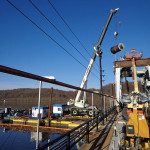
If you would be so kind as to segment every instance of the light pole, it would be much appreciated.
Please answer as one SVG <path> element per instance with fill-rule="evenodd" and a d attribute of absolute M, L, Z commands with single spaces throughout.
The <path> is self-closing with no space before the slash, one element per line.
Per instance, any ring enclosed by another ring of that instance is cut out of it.
<path fill-rule="evenodd" d="M 42 81 L 40 81 L 39 88 L 39 93 L 38 106 L 38 114 L 37 127 L 37 135 L 36 148 L 37 150 L 39 147 L 39 124 L 41 117 L 40 111 L 40 107 L 41 93 Z"/>
<path fill-rule="evenodd" d="M 39 147 L 39 125 L 41 117 L 40 110 L 41 96 L 42 80 L 41 82 L 40 80 L 39 89 L 39 93 L 38 106 L 38 114 L 37 127 L 37 136 L 36 145 L 36 149 L 40 148 Z M 43 76 L 46 78 L 50 79 L 55 80 L 55 77 L 51 76 Z"/>

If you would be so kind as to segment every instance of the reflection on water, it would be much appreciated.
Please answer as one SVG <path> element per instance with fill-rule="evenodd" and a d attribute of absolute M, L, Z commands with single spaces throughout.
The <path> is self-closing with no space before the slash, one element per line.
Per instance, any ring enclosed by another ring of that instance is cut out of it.
<path fill-rule="evenodd" d="M 46 141 L 49 137 L 49 133 L 45 132 L 39 132 L 39 141 L 42 142 Z M 31 142 L 38 140 L 37 139 L 37 132 L 31 132 Z"/>
<path fill-rule="evenodd" d="M 35 132 L 30 132 L 16 131 L 8 130 L 4 128 L 5 129 L 0 129 L 0 150 L 11 150 L 9 149 L 14 150 L 35 150 L 36 146 L 37 133 Z M 46 144 L 48 140 L 46 139 L 50 138 L 50 140 L 52 140 L 60 136 L 62 134 L 55 134 L 44 132 L 39 132 L 39 144 L 41 145 Z"/>
<path fill-rule="evenodd" d="M 17 131 L 13 131 L 9 129 L 4 128 L 0 128 L 0 150 L 31 150 L 35 150 L 36 148 L 37 132 L 31 132 Z M 60 134 L 45 132 L 39 132 L 39 145 L 43 145 L 50 141 L 52 141 L 62 135 Z M 80 146 L 83 145 L 84 142 L 81 139 L 80 142 L 75 145 L 72 149 L 72 150 L 76 150 L 79 149 Z M 67 148 L 62 149 L 64 150 Z M 76 138 L 75 140 L 77 140 Z"/>

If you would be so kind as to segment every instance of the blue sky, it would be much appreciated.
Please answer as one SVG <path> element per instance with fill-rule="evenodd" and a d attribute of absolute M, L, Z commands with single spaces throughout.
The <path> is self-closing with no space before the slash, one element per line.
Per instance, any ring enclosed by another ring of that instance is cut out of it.
<path fill-rule="evenodd" d="M 82 42 L 92 56 L 93 50 L 93 45 L 97 43 L 101 33 L 110 13 L 110 9 L 120 8 L 117 16 L 112 19 L 101 47 L 103 52 L 102 64 L 105 76 L 104 80 L 105 80 L 104 84 L 113 83 L 114 81 L 113 66 L 113 61 L 121 56 L 124 56 L 124 54 L 134 48 L 139 51 L 143 51 L 143 58 L 150 57 L 150 37 L 149 39 L 150 31 L 150 0 L 128 0 L 124 1 L 118 0 L 75 0 L 51 0 L 52 3 L 60 13 L 74 32 Z M 56 80 L 77 86 L 79 87 L 86 69 L 84 68 L 73 59 L 57 45 L 53 41 L 48 38 L 37 28 L 15 9 L 5 0 L 0 0 L 0 16 L 1 20 L 0 27 L 0 64 L 6 66 L 42 76 L 55 76 Z M 58 33 L 37 11 L 29 2 L 28 0 L 10 0 L 13 4 L 23 12 L 50 35 L 59 43 L 86 66 L 88 66 L 88 64 Z M 42 11 L 73 44 L 88 60 L 90 60 L 89 56 L 81 46 L 49 4 L 47 0 L 32 0 Z M 38 81 L 32 81 L 32 80 L 5 74 L 0 72 L 0 89 L 25 88 L 23 87 L 37 88 L 39 83 Z M 111 54 L 110 49 L 111 47 L 116 45 L 121 42 L 125 44 L 125 50 L 115 55 Z M 88 84 L 88 88 L 99 88 L 99 80 L 90 73 Z M 44 83 L 44 87 L 52 87 L 62 89 L 62 87 L 55 86 Z M 118 40 L 115 40 L 114 33 L 117 29 L 118 35 Z M 92 69 L 93 72 L 99 77 L 99 73 Z M 97 58 L 95 63 L 99 64 L 99 59 Z M 98 65 L 94 64 L 94 67 L 98 69 Z M 121 25 L 117 24 L 121 20 Z"/>

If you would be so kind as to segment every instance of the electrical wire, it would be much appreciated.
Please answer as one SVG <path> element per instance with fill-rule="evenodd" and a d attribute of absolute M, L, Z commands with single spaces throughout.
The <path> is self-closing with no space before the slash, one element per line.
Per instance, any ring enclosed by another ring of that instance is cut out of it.
<path fill-rule="evenodd" d="M 78 41 L 84 49 L 86 51 L 91 58 L 91 56 L 90 54 L 83 44 L 79 39 L 76 34 L 75 34 L 67 23 L 62 16 L 57 10 L 54 6 L 50 1 L 51 0 L 48 0 L 49 4 L 50 4 L 57 14 L 62 20 L 66 26 L 67 26 L 70 31 Z"/>
<path fill-rule="evenodd" d="M 74 36 L 80 44 L 84 50 L 88 53 L 88 54 L 91 59 L 91 55 L 90 54 L 84 45 L 73 31 L 69 25 L 67 23 L 62 16 L 54 6 L 50 1 L 51 0 L 48 0 L 48 1 L 51 6 L 55 11 L 60 18 L 61 18 L 64 23 L 68 28 L 70 31 Z M 95 62 L 98 67 L 100 66 Z"/>
<path fill-rule="evenodd" d="M 75 60 L 82 66 L 85 68 L 87 67 L 84 65 L 76 58 L 71 54 L 61 45 L 47 33 L 39 26 L 26 15 L 19 9 L 13 4 L 8 0 L 5 0 L 18 11 L 26 18 L 34 25 L 41 31 L 49 38 L 61 48 L 63 49 L 61 50 L 63 50 Z M 99 79 L 92 71 L 91 73 L 98 79 Z"/>
<path fill-rule="evenodd" d="M 29 0 L 29 1 L 38 12 L 51 24 L 62 37 L 75 49 L 89 64 L 89 60 L 76 48 L 68 39 L 55 25 L 45 16 L 47 15 L 43 15 L 45 14 L 31 1 L 33 0 Z M 95 67 L 93 68 L 98 72 L 99 72 Z"/>

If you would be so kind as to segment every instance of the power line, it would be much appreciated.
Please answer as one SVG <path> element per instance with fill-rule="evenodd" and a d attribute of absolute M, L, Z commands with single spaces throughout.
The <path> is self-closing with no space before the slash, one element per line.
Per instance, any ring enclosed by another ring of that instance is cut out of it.
<path fill-rule="evenodd" d="M 81 65 L 85 68 L 86 68 L 80 61 L 71 54 L 61 45 L 47 33 L 33 21 L 19 9 L 13 4 L 8 0 L 5 0 L 18 11 L 26 18 L 34 25 L 41 31 L 49 38 L 61 48 L 69 55 Z M 95 74 L 91 72 L 95 77 L 99 79 Z"/>
<path fill-rule="evenodd" d="M 85 50 L 88 54 L 91 59 L 91 55 L 90 54 L 84 45 L 79 39 L 76 34 L 75 34 L 71 28 L 67 23 L 62 16 L 54 6 L 50 1 L 51 0 L 48 0 L 49 4 L 50 4 L 57 14 L 62 20 L 66 26 L 67 26 L 70 31 L 74 36 L 80 44 L 84 50 Z M 99 66 L 95 61 L 95 63 L 99 68 Z"/>
<path fill-rule="evenodd" d="M 75 34 L 67 23 L 61 15 L 50 1 L 48 0 L 49 3 L 58 15 L 62 20 L 66 26 L 67 26 L 70 31 L 75 37 L 84 49 L 89 55 L 91 59 L 91 55 L 90 54 L 83 44 L 79 39 L 76 34 Z"/>
<path fill-rule="evenodd" d="M 75 49 L 89 64 L 89 60 L 87 60 L 87 58 L 74 46 L 62 32 L 49 20 L 43 13 L 32 1 L 33 0 L 29 0 L 29 1 L 38 12 L 51 24 L 62 37 Z M 99 72 L 95 67 L 93 68 L 98 72 Z"/>

